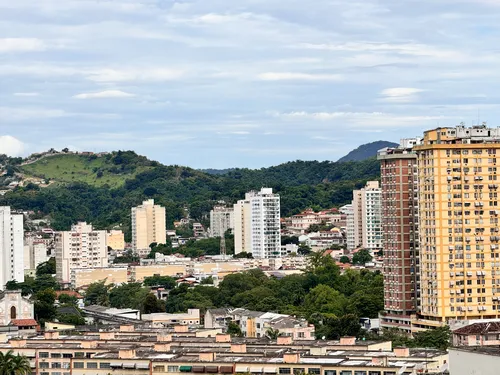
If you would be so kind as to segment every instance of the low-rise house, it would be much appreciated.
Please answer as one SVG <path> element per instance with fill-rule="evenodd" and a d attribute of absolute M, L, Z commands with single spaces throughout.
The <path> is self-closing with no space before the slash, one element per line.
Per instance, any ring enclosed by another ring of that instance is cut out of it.
<path fill-rule="evenodd" d="M 208 309 L 205 315 L 205 328 L 226 328 L 229 322 L 233 322 L 238 324 L 244 336 L 250 338 L 258 338 L 265 337 L 269 330 L 278 330 L 280 335 L 290 336 L 296 340 L 309 340 L 315 337 L 315 330 L 313 325 L 308 324 L 306 320 L 292 317 L 288 315 L 266 312 L 253 311 L 242 308 L 231 309 L 227 308 L 221 308 L 217 309 Z"/>
<path fill-rule="evenodd" d="M 189 326 L 196 325 L 200 324 L 200 309 L 188 309 L 187 313 L 178 313 L 174 314 L 164 313 L 142 314 L 142 320 L 152 323 L 154 327 L 165 327 L 179 324 Z"/>
<path fill-rule="evenodd" d="M 496 346 L 500 346 L 500 321 L 475 323 L 453 330 L 452 337 L 453 346 L 459 347 Z"/>

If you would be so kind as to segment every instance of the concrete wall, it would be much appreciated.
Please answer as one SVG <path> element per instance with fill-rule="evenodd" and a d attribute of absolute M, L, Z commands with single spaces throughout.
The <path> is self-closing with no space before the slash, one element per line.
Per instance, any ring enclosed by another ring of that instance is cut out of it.
<path fill-rule="evenodd" d="M 500 372 L 500 356 L 485 354 L 477 352 L 473 352 L 450 349 L 449 352 L 449 370 L 451 375 L 498 375 Z"/>

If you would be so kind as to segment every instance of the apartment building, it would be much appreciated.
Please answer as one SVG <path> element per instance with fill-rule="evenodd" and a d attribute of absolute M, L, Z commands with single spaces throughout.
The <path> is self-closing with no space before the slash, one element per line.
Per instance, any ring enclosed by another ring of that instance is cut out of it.
<path fill-rule="evenodd" d="M 107 267 L 108 263 L 108 255 L 106 241 L 106 231 L 98 231 L 93 229 L 92 225 L 85 222 L 80 222 L 72 226 L 71 231 L 58 232 L 55 239 L 56 247 L 56 276 L 59 282 L 65 285 L 72 285 L 71 276 L 72 270 Z"/>
<path fill-rule="evenodd" d="M 348 250 L 352 250 L 358 247 L 362 247 L 374 251 L 382 248 L 381 190 L 378 181 L 368 181 L 365 187 L 359 190 L 353 190 L 352 211 L 352 217 L 349 209 L 347 221 L 348 226 L 347 231 L 348 238 L 347 240 Z"/>
<path fill-rule="evenodd" d="M 35 270 L 38 265 L 45 262 L 49 259 L 48 253 L 48 249 L 45 243 L 41 241 L 33 240 L 28 245 L 24 245 L 24 270 Z"/>
<path fill-rule="evenodd" d="M 234 227 L 234 207 L 228 207 L 223 204 L 220 204 L 215 206 L 210 212 L 210 229 L 209 233 L 210 237 L 221 237 L 229 230 L 233 231 Z"/>
<path fill-rule="evenodd" d="M 449 357 L 446 352 L 429 349 L 392 348 L 391 342 L 358 341 L 354 338 L 345 337 L 338 340 L 311 340 L 295 341 L 291 336 L 280 336 L 276 340 L 262 339 L 234 338 L 227 334 L 215 334 L 214 330 L 190 329 L 185 326 L 178 326 L 160 331 L 138 325 L 124 325 L 99 331 L 85 330 L 82 335 L 69 332 L 47 332 L 24 339 L 12 339 L 0 345 L 0 352 L 10 351 L 28 357 L 35 375 L 81 375 L 85 374 L 106 375 L 113 373 L 129 375 L 234 374 L 278 374 L 283 375 L 305 373 L 317 375 L 409 375 L 416 373 L 439 374 Z"/>
<path fill-rule="evenodd" d="M 417 157 L 412 148 L 420 141 L 417 139 L 403 139 L 399 147 L 382 149 L 378 153 L 378 158 L 381 162 L 382 216 L 384 263 L 384 313 L 380 315 L 381 327 L 386 328 L 396 328 L 411 334 L 411 316 L 417 312 L 420 295 L 419 258 L 418 223 Z"/>
<path fill-rule="evenodd" d="M 254 258 L 277 258 L 281 257 L 281 238 L 280 215 L 280 199 L 279 195 L 273 193 L 271 188 L 262 188 L 259 192 L 253 191 L 246 194 L 245 199 L 237 202 L 234 206 L 235 236 L 235 253 L 246 252 L 252 253 Z"/>
<path fill-rule="evenodd" d="M 107 246 L 114 250 L 124 250 L 125 248 L 125 244 L 124 235 L 123 231 L 119 230 L 112 230 L 107 232 Z"/>
<path fill-rule="evenodd" d="M 414 147 L 418 157 L 418 174 L 421 283 L 421 327 L 444 323 L 451 319 L 462 320 L 500 318 L 500 234 L 498 192 L 499 183 L 497 158 L 500 154 L 500 128 L 488 128 L 484 125 L 467 128 L 462 125 L 452 128 L 438 128 L 424 132 L 423 144 Z"/>
<path fill-rule="evenodd" d="M 155 204 L 153 199 L 142 202 L 142 205 L 132 208 L 131 212 L 132 226 L 132 245 L 134 250 L 138 252 L 149 249 L 150 244 L 155 242 L 163 245 L 166 241 L 166 212 L 164 207 Z"/>
<path fill-rule="evenodd" d="M 14 280 L 20 282 L 24 282 L 24 227 L 22 214 L 13 214 L 10 207 L 0 207 L 0 289 L 4 289 L 5 284 L 9 281 Z"/>

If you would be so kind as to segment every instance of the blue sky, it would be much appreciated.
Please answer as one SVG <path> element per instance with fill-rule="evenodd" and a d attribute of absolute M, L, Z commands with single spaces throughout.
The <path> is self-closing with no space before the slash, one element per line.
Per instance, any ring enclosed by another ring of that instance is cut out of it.
<path fill-rule="evenodd" d="M 500 47 L 499 38 L 500 0 L 435 0 L 431 1 L 395 0 L 286 0 L 184 0 L 0 0 L 0 152 L 25 155 L 50 148 L 99 151 L 132 149 L 162 163 L 188 165 L 196 168 L 263 167 L 291 160 L 336 160 L 360 144 L 381 139 L 396 141 L 400 138 L 421 134 L 425 128 L 476 122 L 478 117 L 492 126 L 499 124 Z"/>

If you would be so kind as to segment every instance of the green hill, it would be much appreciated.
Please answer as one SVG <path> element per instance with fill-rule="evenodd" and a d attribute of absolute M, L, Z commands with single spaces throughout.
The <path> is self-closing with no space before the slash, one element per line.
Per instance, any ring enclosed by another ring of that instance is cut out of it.
<path fill-rule="evenodd" d="M 356 161 L 360 161 L 375 157 L 377 155 L 377 151 L 383 148 L 388 147 L 395 147 L 399 145 L 396 143 L 385 141 L 376 141 L 362 145 L 348 153 L 347 155 L 339 159 L 338 162 Z"/>
<path fill-rule="evenodd" d="M 94 186 L 102 186 L 106 185 L 112 188 L 122 186 L 126 180 L 134 177 L 139 173 L 149 170 L 158 164 L 148 160 L 144 157 L 139 156 L 132 152 L 123 152 L 119 151 L 104 156 L 73 154 L 57 154 L 42 158 L 35 162 L 30 164 L 24 165 L 19 168 L 27 177 L 32 176 L 46 179 L 58 183 L 74 183 L 79 182 L 88 184 Z"/>
<path fill-rule="evenodd" d="M 46 157 L 31 164 L 22 166 L 23 173 L 51 179 L 53 183 L 44 189 L 32 184 L 17 188 L 0 198 L 0 205 L 10 205 L 16 209 L 33 210 L 51 217 L 53 227 L 58 230 L 68 229 L 72 223 L 81 220 L 91 222 L 98 228 L 109 228 L 120 224 L 128 233 L 130 224 L 130 208 L 139 204 L 145 199 L 152 198 L 166 207 L 168 224 L 171 228 L 173 221 L 184 217 L 186 207 L 193 219 L 206 223 L 210 209 L 219 199 L 233 204 L 250 190 L 271 187 L 281 196 L 281 215 L 286 216 L 297 213 L 308 207 L 319 209 L 346 204 L 352 199 L 352 190 L 361 187 L 367 180 L 379 178 L 379 162 L 374 159 L 357 162 L 338 163 L 326 161 L 296 161 L 258 170 L 242 169 L 232 169 L 217 176 L 183 166 L 165 166 L 129 151 L 118 151 L 102 157 L 67 154 Z"/>

